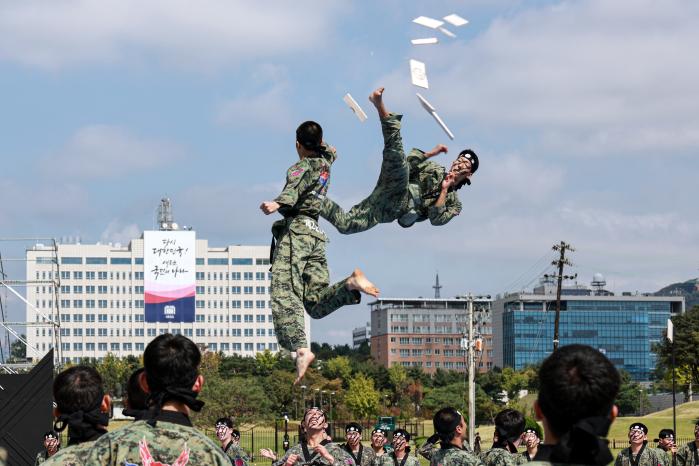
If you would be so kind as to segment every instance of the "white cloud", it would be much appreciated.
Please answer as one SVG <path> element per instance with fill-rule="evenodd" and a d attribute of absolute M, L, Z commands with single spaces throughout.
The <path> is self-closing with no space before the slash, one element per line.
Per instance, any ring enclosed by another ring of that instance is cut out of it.
<path fill-rule="evenodd" d="M 170 142 L 141 138 L 120 127 L 104 125 L 93 125 L 80 128 L 61 150 L 42 159 L 40 163 L 43 171 L 48 174 L 62 174 L 77 178 L 103 178 L 114 177 L 129 173 L 152 169 L 180 159 L 184 154 L 184 149 Z"/>
<path fill-rule="evenodd" d="M 0 58 L 40 68 L 53 69 L 92 63 L 107 64 L 155 61 L 200 70 L 238 64 L 246 59 L 258 59 L 263 56 L 284 56 L 291 52 L 308 50 L 309 44 L 328 45 L 336 23 L 334 16 L 343 9 L 344 2 L 278 1 L 265 2 L 263 8 L 260 3 L 240 0 L 201 0 L 193 3 L 186 0 L 153 0 L 145 2 L 134 0 L 108 0 L 97 2 L 86 0 L 55 0 L 50 2 L 28 0 L 21 2 L 1 2 L 0 10 Z"/>
<path fill-rule="evenodd" d="M 289 103 L 288 86 L 285 82 L 280 82 L 273 85 L 268 89 L 259 94 L 254 95 L 246 94 L 226 101 L 220 104 L 216 112 L 216 122 L 222 125 L 237 127 L 255 127 L 274 128 L 283 131 L 292 131 L 294 124 L 291 107 Z"/>
<path fill-rule="evenodd" d="M 120 243 L 124 245 L 128 244 L 133 239 L 140 237 L 143 230 L 135 223 L 124 224 L 120 219 L 113 219 L 107 226 L 100 236 L 100 241 L 104 243 Z"/>
<path fill-rule="evenodd" d="M 690 0 L 670 0 L 663 2 L 648 0 L 586 0 L 582 1 L 563 1 L 558 4 L 523 10 L 513 15 L 495 20 L 486 31 L 472 41 L 433 48 L 427 61 L 431 80 L 434 84 L 432 103 L 451 121 L 456 116 L 468 119 L 469 124 L 488 129 L 494 134 L 515 130 L 526 131 L 528 141 L 534 140 L 542 147 L 559 154 L 607 155 L 632 152 L 650 154 L 689 151 L 699 147 L 699 116 L 695 110 L 699 105 L 699 62 L 691 59 L 699 47 L 699 4 Z"/>

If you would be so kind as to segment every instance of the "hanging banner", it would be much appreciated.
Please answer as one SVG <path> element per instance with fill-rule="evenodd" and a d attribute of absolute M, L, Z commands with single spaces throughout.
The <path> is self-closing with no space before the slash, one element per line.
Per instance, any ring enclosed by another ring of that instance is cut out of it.
<path fill-rule="evenodd" d="M 196 281 L 195 268 L 195 231 L 145 231 L 144 236 L 144 280 L 145 322 L 194 322 Z"/>

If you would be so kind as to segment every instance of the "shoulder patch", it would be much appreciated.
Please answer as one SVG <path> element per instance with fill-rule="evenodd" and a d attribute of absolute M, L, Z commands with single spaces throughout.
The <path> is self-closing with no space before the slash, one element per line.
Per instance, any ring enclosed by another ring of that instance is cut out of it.
<path fill-rule="evenodd" d="M 139 443 L 139 448 L 140 458 L 142 462 L 142 466 L 186 466 L 189 461 L 189 449 L 185 442 L 184 448 L 175 462 L 170 465 L 163 463 L 154 460 L 149 450 L 145 436 Z M 125 461 L 124 466 L 140 466 Z"/>
<path fill-rule="evenodd" d="M 305 169 L 300 167 L 294 167 L 290 173 L 291 178 L 292 177 L 297 177 L 301 175 L 305 172 Z"/>

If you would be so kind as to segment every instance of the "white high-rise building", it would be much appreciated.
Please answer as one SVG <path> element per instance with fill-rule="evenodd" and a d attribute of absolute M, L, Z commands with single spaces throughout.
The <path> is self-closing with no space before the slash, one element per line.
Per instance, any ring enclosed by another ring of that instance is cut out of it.
<path fill-rule="evenodd" d="M 57 265 L 53 248 L 37 245 L 26 252 L 28 280 L 52 280 L 57 272 L 60 285 L 56 299 L 51 283 L 28 287 L 26 313 L 27 322 L 38 322 L 45 318 L 36 310 L 60 322 L 60 353 L 62 362 L 78 362 L 83 358 L 102 358 L 110 353 L 120 357 L 130 355 L 139 356 L 154 337 L 164 333 L 183 334 L 206 350 L 248 356 L 267 350 L 278 351 L 270 305 L 269 247 L 232 245 L 225 247 L 210 247 L 207 240 L 196 239 L 196 298 L 195 323 L 145 323 L 144 318 L 144 277 L 143 254 L 144 242 L 142 238 L 133 240 L 126 246 L 106 244 L 57 244 Z M 27 342 L 39 352 L 27 351 L 29 359 L 37 360 L 51 349 L 54 341 L 51 326 L 28 326 Z M 306 331 L 310 342 L 310 320 L 306 314 Z"/>

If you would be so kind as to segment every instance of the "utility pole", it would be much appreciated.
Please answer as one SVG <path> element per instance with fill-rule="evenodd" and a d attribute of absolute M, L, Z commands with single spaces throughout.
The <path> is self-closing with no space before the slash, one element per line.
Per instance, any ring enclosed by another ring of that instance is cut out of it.
<path fill-rule="evenodd" d="M 469 440 L 469 444 L 472 448 L 473 446 L 475 431 L 475 368 L 474 347 L 473 316 L 474 312 L 473 307 L 473 296 L 469 292 L 468 309 L 468 363 L 469 387 L 468 396 L 469 394 L 468 406 L 469 424 L 468 428 Z"/>
<path fill-rule="evenodd" d="M 557 260 L 552 262 L 553 265 L 558 267 L 557 281 L 556 310 L 554 328 L 553 351 L 557 350 L 559 346 L 559 330 L 561 303 L 561 296 L 562 282 L 564 278 L 574 278 L 569 276 L 563 277 L 563 269 L 564 265 L 572 266 L 572 264 L 565 257 L 565 250 L 574 251 L 571 245 L 561 241 L 559 245 L 555 245 L 551 248 L 555 251 L 559 251 L 561 257 Z"/>

